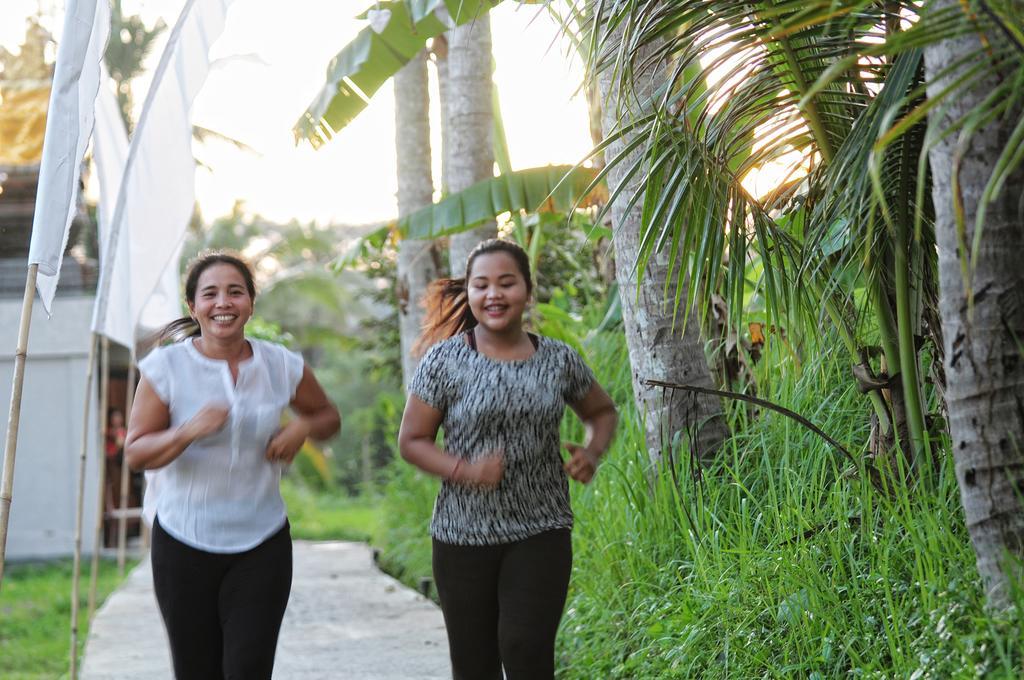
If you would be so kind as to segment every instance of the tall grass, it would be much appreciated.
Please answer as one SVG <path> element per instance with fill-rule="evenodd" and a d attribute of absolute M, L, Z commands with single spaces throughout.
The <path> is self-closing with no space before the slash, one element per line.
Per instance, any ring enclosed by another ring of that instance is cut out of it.
<path fill-rule="evenodd" d="M 570 598 L 559 639 L 560 678 L 831 678 L 835 677 L 912 678 L 1020 677 L 1022 638 L 1016 613 L 1004 619 L 987 616 L 962 513 L 947 442 L 940 448 L 937 468 L 883 493 L 849 469 L 849 463 L 822 440 L 780 414 L 762 413 L 751 419 L 739 407 L 732 412 L 734 432 L 716 467 L 696 476 L 685 459 L 651 468 L 634 414 L 624 417 L 620 438 L 591 487 L 575 489 L 575 563 Z M 823 349 L 797 370 L 779 371 L 779 357 L 765 357 L 776 373 L 762 383 L 761 395 L 797 411 L 858 453 L 866 449 L 868 415 L 853 389 L 841 356 Z"/>
<path fill-rule="evenodd" d="M 686 458 L 654 466 L 647 460 L 638 414 L 624 409 L 619 434 L 591 486 L 572 485 L 575 515 L 573 579 L 557 645 L 560 679 L 760 678 L 1021 678 L 1023 641 L 1016 611 L 1001 618 L 987 614 L 964 522 L 947 441 L 936 447 L 936 465 L 881 493 L 826 442 L 785 416 L 729 405 L 734 434 L 720 454 L 718 465 L 697 475 Z M 851 383 L 847 358 L 825 337 L 798 369 L 768 347 L 759 369 L 759 395 L 804 415 L 859 456 L 866 450 L 870 414 Z M 428 524 L 436 484 L 398 460 L 384 496 L 383 556 L 411 581 L 430 572 Z M 600 333 L 585 342 L 589 363 L 619 404 L 632 404 L 629 368 L 621 333 Z M 565 438 L 579 438 L 581 429 L 570 414 L 563 425 Z"/>

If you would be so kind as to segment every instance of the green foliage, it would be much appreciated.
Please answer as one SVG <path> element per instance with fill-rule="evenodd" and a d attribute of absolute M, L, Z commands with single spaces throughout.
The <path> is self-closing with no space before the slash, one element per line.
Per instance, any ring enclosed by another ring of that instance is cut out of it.
<path fill-rule="evenodd" d="M 431 557 L 431 543 L 429 527 L 434 501 L 440 485 L 439 481 L 421 472 L 396 456 L 393 462 L 386 470 L 388 476 L 384 489 L 382 504 L 383 524 L 378 545 L 382 550 L 380 562 L 385 570 L 411 587 L 417 588 L 419 578 L 432 576 Z"/>
<path fill-rule="evenodd" d="M 295 341 L 294 337 L 290 334 L 282 330 L 281 325 L 257 315 L 254 315 L 252 319 L 246 324 L 246 336 L 281 344 L 291 348 Z"/>
<path fill-rule="evenodd" d="M 432 575 L 429 524 L 434 501 L 439 487 L 437 480 L 420 472 L 399 457 L 396 439 L 404 406 L 404 395 L 395 394 L 393 398 L 378 401 L 373 407 L 359 413 L 356 417 L 371 418 L 375 423 L 374 429 L 379 432 L 387 451 L 387 459 L 378 476 L 380 493 L 377 506 L 380 520 L 374 545 L 381 549 L 380 564 L 385 570 L 411 587 L 418 588 L 420 578 Z"/>
<path fill-rule="evenodd" d="M 355 409 L 348 417 L 349 426 L 362 433 L 361 454 L 357 462 L 361 465 L 359 477 L 361 483 L 360 492 L 373 492 L 386 483 L 389 474 L 385 469 L 394 459 L 396 455 L 395 440 L 404 405 L 404 395 L 398 390 L 389 390 L 378 394 L 375 400 L 367 405 Z"/>
<path fill-rule="evenodd" d="M 43 563 L 10 564 L 5 567 L 3 587 L 0 591 L 0 676 L 8 680 L 31 680 L 47 677 L 58 677 L 67 672 L 69 661 L 72 565 L 71 560 Z M 100 563 L 96 600 L 101 603 L 120 582 L 115 563 L 103 559 Z M 88 568 L 80 582 L 79 655 L 83 649 L 88 635 L 88 623 L 85 619 L 88 603 Z"/>
<path fill-rule="evenodd" d="M 286 504 L 293 538 L 309 540 L 342 540 L 376 542 L 380 532 L 380 515 L 374 498 L 367 496 L 352 497 L 346 494 L 311 489 L 289 476 L 282 481 L 281 491 Z"/>

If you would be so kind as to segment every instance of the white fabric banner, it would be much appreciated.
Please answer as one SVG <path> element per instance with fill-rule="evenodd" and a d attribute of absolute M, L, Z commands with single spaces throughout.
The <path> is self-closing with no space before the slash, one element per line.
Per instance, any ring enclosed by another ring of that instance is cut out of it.
<path fill-rule="evenodd" d="M 93 129 L 94 117 L 94 103 L 99 85 L 100 64 L 110 30 L 110 8 L 107 0 L 67 0 L 63 33 L 58 50 L 48 110 L 33 223 L 28 264 L 39 264 L 37 287 L 44 309 L 49 314 L 58 283 L 63 253 L 67 243 L 71 223 L 76 213 L 81 163 Z"/>
<path fill-rule="evenodd" d="M 128 249 L 132 235 L 130 227 L 121 236 L 118 249 L 111 263 L 109 298 L 106 313 L 105 333 L 107 337 L 126 347 L 134 349 L 135 341 L 178 317 L 180 313 L 178 262 L 180 258 L 180 248 L 170 259 L 153 293 L 143 308 L 141 318 L 137 319 L 131 317 L 132 263 Z M 103 67 L 99 92 L 96 101 L 96 121 L 93 139 L 93 155 L 100 191 L 98 206 L 99 240 L 100 254 L 108 253 L 112 219 L 126 163 L 129 145 L 126 131 L 111 80 Z M 107 262 L 105 257 L 99 265 L 106 269 Z"/>
<path fill-rule="evenodd" d="M 129 147 L 120 187 L 110 223 L 108 242 L 101 256 L 115 267 L 102 267 L 92 325 L 93 330 L 120 342 L 125 330 L 115 328 L 113 323 L 150 324 L 149 310 L 144 310 L 148 301 L 153 299 L 163 277 L 173 276 L 177 290 L 177 258 L 194 205 L 195 164 L 192 153 L 191 106 L 210 70 L 209 49 L 223 30 L 227 9 L 233 0 L 187 0 L 171 33 L 154 75 Z M 127 263 L 129 274 L 121 274 L 121 263 Z M 108 313 L 115 303 L 121 309 L 115 314 Z M 126 344 L 134 349 L 134 341 Z"/>

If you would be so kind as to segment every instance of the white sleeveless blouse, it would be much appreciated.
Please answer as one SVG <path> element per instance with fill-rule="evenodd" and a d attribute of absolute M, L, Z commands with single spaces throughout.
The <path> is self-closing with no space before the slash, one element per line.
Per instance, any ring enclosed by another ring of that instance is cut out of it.
<path fill-rule="evenodd" d="M 301 356 L 279 345 L 249 338 L 254 356 L 239 364 L 237 381 L 233 384 L 228 362 L 204 357 L 190 339 L 154 350 L 140 362 L 138 369 L 170 412 L 170 428 L 178 428 L 209 403 L 230 407 L 229 419 L 219 431 L 192 442 L 178 458 L 162 468 L 147 472 L 147 489 L 144 500 L 144 514 L 150 524 L 157 515 L 162 528 L 174 538 L 197 549 L 218 553 L 237 553 L 253 548 L 280 530 L 287 518 L 279 487 L 283 464 L 269 462 L 265 457 L 267 445 L 280 426 L 282 414 L 292 400 L 305 368 Z"/>

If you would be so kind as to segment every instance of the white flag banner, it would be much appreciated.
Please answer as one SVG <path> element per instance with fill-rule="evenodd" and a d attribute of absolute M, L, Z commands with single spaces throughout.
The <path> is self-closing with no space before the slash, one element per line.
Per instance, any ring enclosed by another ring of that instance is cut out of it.
<path fill-rule="evenodd" d="M 106 314 L 105 334 L 112 340 L 134 350 L 136 339 L 168 323 L 180 315 L 178 264 L 180 249 L 172 255 L 153 293 L 145 304 L 139 319 L 131 317 L 132 263 L 129 251 L 132 230 L 130 226 L 122 232 L 116 253 L 108 264 L 105 257 L 101 262 L 101 267 L 111 266 L 109 296 Z M 107 253 L 110 240 L 112 218 L 127 160 L 129 144 L 127 134 L 111 80 L 103 66 L 99 91 L 96 101 L 96 120 L 93 138 L 93 157 L 100 190 L 97 209 L 100 253 Z"/>
<path fill-rule="evenodd" d="M 210 70 L 209 50 L 224 28 L 227 10 L 233 0 L 187 0 L 171 33 L 157 68 L 129 145 L 124 171 L 110 223 L 108 242 L 101 256 L 114 267 L 102 266 L 92 325 L 93 330 L 134 348 L 135 327 L 141 323 L 152 323 L 147 303 L 166 307 L 169 296 L 157 293 L 162 280 L 173 278 L 177 290 L 177 258 L 195 202 L 195 163 L 192 153 L 191 107 Z M 119 310 L 116 314 L 109 313 L 115 305 Z M 122 262 L 129 273 L 123 275 Z"/>
<path fill-rule="evenodd" d="M 99 198 L 97 206 L 98 235 L 101 269 L 106 269 L 112 217 L 125 167 L 128 150 L 128 137 L 115 94 L 109 87 L 110 82 L 104 66 L 102 70 L 101 85 L 96 101 L 96 118 L 93 145 L 93 157 L 99 188 Z M 127 347 L 133 347 L 133 326 L 120 304 L 108 305 L 107 337 Z M 111 291 L 127 290 L 130 281 L 128 268 L 118 268 L 117 264 L 128 258 L 119 253 L 113 259 L 114 270 L 111 274 Z"/>
<path fill-rule="evenodd" d="M 67 0 L 63 33 L 59 44 L 48 110 L 33 222 L 28 265 L 38 264 L 37 288 L 44 308 L 49 315 L 58 283 L 63 253 L 67 243 L 71 223 L 76 213 L 80 167 L 93 128 L 94 118 L 94 103 L 99 85 L 100 65 L 110 29 L 110 8 L 107 0 Z"/>

